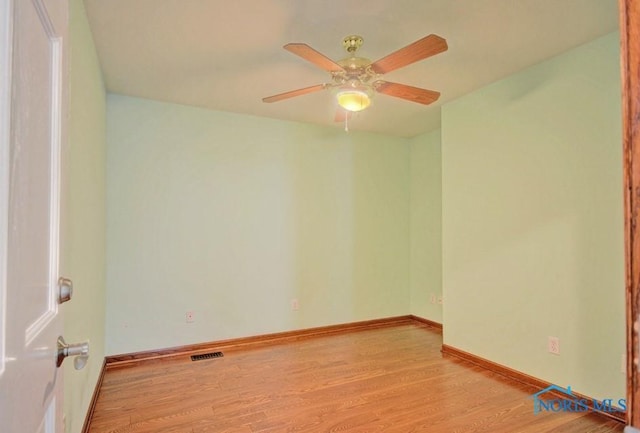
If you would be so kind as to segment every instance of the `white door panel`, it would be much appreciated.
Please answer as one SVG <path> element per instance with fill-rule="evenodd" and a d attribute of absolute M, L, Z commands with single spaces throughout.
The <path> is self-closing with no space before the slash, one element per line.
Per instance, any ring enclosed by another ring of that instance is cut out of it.
<path fill-rule="evenodd" d="M 58 336 L 62 334 L 62 307 L 57 304 L 58 291 L 60 238 L 61 164 L 66 136 L 67 64 L 68 0 L 1 0 L 2 26 L 0 38 L 0 60 L 7 60 L 1 67 L 0 125 L 7 126 L 0 135 L 0 226 L 2 246 L 0 250 L 0 355 L 0 430 L 9 433 L 63 433 L 62 370 L 56 366 Z"/>
<path fill-rule="evenodd" d="M 17 307 L 26 328 L 26 345 L 32 344 L 58 314 L 54 291 L 58 273 L 58 262 L 60 166 L 60 125 L 62 116 L 60 103 L 61 85 L 61 39 L 56 35 L 45 7 L 40 1 L 17 1 L 16 12 L 20 14 L 21 24 L 15 27 L 17 39 L 14 54 L 14 72 L 29 68 L 29 73 L 14 73 L 13 100 L 14 132 L 11 153 L 10 225 L 9 248 L 9 269 L 13 270 L 13 284 L 21 289 Z M 26 31 L 19 31 L 24 24 Z"/>

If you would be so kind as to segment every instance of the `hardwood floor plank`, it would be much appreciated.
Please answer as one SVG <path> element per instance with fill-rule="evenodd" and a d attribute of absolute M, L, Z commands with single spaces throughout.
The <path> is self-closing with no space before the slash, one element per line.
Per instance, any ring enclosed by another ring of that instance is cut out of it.
<path fill-rule="evenodd" d="M 622 424 L 594 413 L 542 413 L 534 416 L 531 395 L 538 390 L 462 360 L 441 355 L 442 335 L 438 330 L 420 324 L 400 323 L 393 326 L 291 340 L 278 344 L 253 347 L 237 346 L 225 348 L 224 357 L 192 362 L 188 355 L 148 360 L 107 368 L 89 429 L 89 433 L 316 432 L 356 432 L 505 433 L 582 432 L 604 433 L 623 432 Z"/>

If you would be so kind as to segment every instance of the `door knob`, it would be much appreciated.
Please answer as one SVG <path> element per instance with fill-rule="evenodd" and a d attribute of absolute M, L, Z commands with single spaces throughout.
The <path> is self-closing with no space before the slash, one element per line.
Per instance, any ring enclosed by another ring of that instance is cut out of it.
<path fill-rule="evenodd" d="M 72 344 L 67 344 L 62 336 L 59 336 L 57 343 L 58 348 L 57 351 L 57 367 L 61 366 L 65 358 L 70 356 L 74 357 L 74 366 L 76 370 L 80 370 L 86 365 L 89 355 L 89 343 L 87 342 Z"/>

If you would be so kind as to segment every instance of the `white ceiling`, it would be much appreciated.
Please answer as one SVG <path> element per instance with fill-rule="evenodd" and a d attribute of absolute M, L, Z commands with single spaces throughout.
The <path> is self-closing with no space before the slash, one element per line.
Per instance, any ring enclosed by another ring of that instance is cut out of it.
<path fill-rule="evenodd" d="M 426 106 L 378 94 L 371 107 L 358 115 L 350 122 L 350 129 L 410 137 L 439 127 L 441 105 L 469 92 L 618 28 L 617 0 L 234 0 L 84 0 L 109 92 L 239 113 L 341 127 L 333 122 L 336 104 L 328 90 L 269 104 L 262 103 L 262 97 L 330 81 L 329 74 L 281 48 L 283 44 L 302 41 L 334 60 L 346 57 L 341 42 L 346 35 L 357 34 L 366 40 L 358 54 L 375 60 L 433 32 L 447 39 L 449 51 L 387 74 L 385 80 L 441 91 L 438 103 Z"/>

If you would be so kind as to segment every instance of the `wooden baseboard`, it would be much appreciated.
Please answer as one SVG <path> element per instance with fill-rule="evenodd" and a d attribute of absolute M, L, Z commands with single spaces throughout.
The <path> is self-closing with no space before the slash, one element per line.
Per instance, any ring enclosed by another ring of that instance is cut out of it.
<path fill-rule="evenodd" d="M 333 325 L 297 330 L 224 340 L 155 350 L 116 355 L 106 357 L 107 369 L 141 361 L 189 354 L 193 354 L 241 347 L 276 344 L 306 338 L 378 328 L 408 324 L 418 321 L 425 323 L 426 319 L 417 319 L 413 316 L 406 315 L 393 317 Z"/>
<path fill-rule="evenodd" d="M 107 364 L 106 359 L 104 359 L 92 396 L 82 429 L 81 433 L 88 433 L 95 408 L 100 390 L 102 385 L 105 373 Z"/>
<path fill-rule="evenodd" d="M 410 315 L 411 320 L 427 325 L 429 327 L 433 328 L 441 333 L 442 333 L 443 329 L 443 325 L 440 323 L 424 318 L 414 315 Z"/>
<path fill-rule="evenodd" d="M 553 384 L 543 380 L 529 375 L 467 352 L 445 344 L 442 344 L 442 351 L 443 355 L 449 355 L 469 362 L 473 364 L 534 388 L 539 391 L 544 390 Z M 590 409 L 603 415 L 620 422 L 626 422 L 626 412 L 611 413 L 594 408 L 592 398 L 575 392 L 573 392 L 577 399 L 582 400 L 586 400 Z M 553 390 L 548 392 L 559 397 L 566 397 L 566 395 Z"/>

